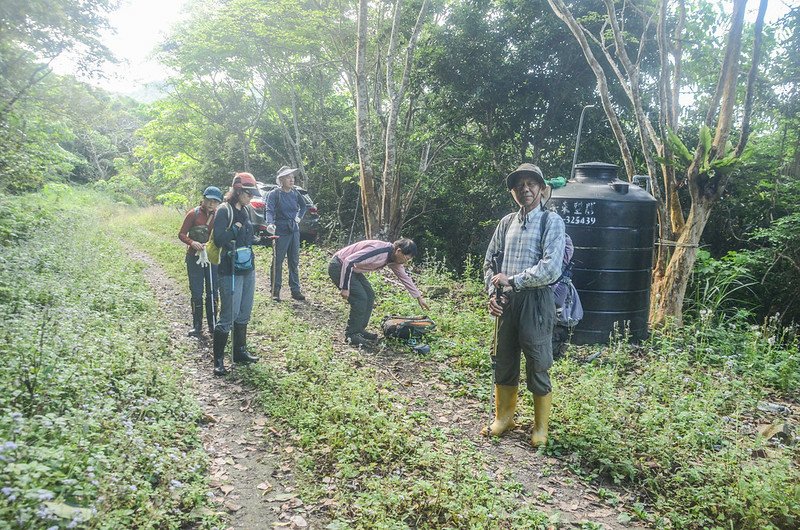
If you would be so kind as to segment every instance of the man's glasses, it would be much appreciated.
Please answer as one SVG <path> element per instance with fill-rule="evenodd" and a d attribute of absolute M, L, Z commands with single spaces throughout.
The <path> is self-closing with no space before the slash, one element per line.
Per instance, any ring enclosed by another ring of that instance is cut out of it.
<path fill-rule="evenodd" d="M 524 181 L 516 184 L 512 189 L 518 192 L 523 192 L 527 188 L 532 191 L 536 191 L 539 186 L 539 184 L 533 181 L 526 182 Z"/>

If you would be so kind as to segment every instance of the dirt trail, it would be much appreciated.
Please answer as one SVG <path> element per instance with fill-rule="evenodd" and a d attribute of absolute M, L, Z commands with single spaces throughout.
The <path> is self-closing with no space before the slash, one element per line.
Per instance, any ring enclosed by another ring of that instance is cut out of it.
<path fill-rule="evenodd" d="M 507 435 L 491 441 L 477 434 L 489 419 L 486 405 L 472 399 L 451 397 L 455 388 L 443 383 L 438 374 L 448 366 L 415 355 L 408 349 L 394 350 L 381 343 L 373 349 L 361 350 L 361 360 L 384 374 L 397 393 L 405 397 L 418 410 L 424 411 L 453 439 L 469 439 L 479 447 L 489 464 L 486 473 L 491 477 L 511 479 L 523 485 L 522 500 L 549 514 L 566 527 L 578 527 L 587 522 L 602 524 L 607 529 L 647 528 L 633 521 L 621 523 L 619 517 L 627 521 L 631 520 L 630 512 L 624 508 L 633 502 L 632 495 L 616 486 L 598 483 L 588 483 L 568 469 L 569 462 L 537 453 L 528 442 L 531 425 L 522 425 Z M 305 302 L 288 302 L 302 319 L 314 327 L 327 330 L 336 351 L 342 352 L 353 349 L 344 340 L 342 331 L 345 327 L 346 305 L 342 303 L 341 312 L 332 311 L 314 300 L 314 293 L 305 292 L 309 299 Z M 603 501 L 598 494 L 600 487 L 617 494 L 619 501 L 615 506 Z M 270 291 L 265 280 L 259 279 L 257 289 L 265 295 Z"/>
<path fill-rule="evenodd" d="M 185 287 L 176 283 L 147 255 L 133 251 L 132 256 L 146 265 L 145 275 L 169 323 L 172 344 L 188 352 L 181 369 L 185 375 L 188 389 L 195 395 L 205 414 L 202 435 L 204 446 L 211 458 L 210 483 L 215 492 L 212 501 L 226 516 L 229 528 L 254 529 L 281 527 L 296 528 L 324 528 L 323 506 L 305 506 L 296 495 L 290 434 L 268 427 L 274 423 L 255 406 L 256 391 L 242 386 L 229 378 L 215 378 L 212 374 L 212 359 L 209 340 L 203 341 L 185 336 L 190 324 L 189 302 Z M 382 345 L 370 350 L 362 350 L 358 359 L 385 375 L 388 382 L 418 410 L 424 411 L 454 440 L 469 439 L 481 449 L 487 460 L 486 475 L 523 484 L 520 502 L 531 503 L 566 527 L 578 527 L 587 522 L 602 524 L 607 529 L 645 528 L 634 523 L 620 524 L 618 516 L 629 513 L 623 507 L 632 500 L 629 494 L 613 486 L 587 483 L 568 469 L 568 462 L 537 453 L 529 446 L 525 425 L 498 440 L 490 441 L 476 434 L 488 420 L 486 405 L 471 399 L 452 397 L 452 389 L 437 374 L 447 366 L 414 355 L 406 349 L 398 351 Z M 307 302 L 293 302 L 286 292 L 282 301 L 310 325 L 327 331 L 335 350 L 352 359 L 352 347 L 344 342 L 342 335 L 346 313 L 333 311 L 314 300 L 314 293 L 307 292 Z M 619 495 L 620 503 L 613 507 L 598 496 L 600 486 Z M 268 276 L 261 274 L 256 282 L 259 293 L 269 300 Z M 262 362 L 269 362 L 270 352 L 254 347 L 255 352 L 262 354 Z M 250 342 L 256 346 L 265 339 L 253 334 Z"/>
<path fill-rule="evenodd" d="M 225 513 L 229 528 L 252 530 L 280 527 L 287 528 L 320 528 L 324 526 L 313 516 L 313 507 L 306 507 L 296 494 L 292 462 L 287 456 L 288 443 L 284 433 L 268 426 L 272 424 L 255 403 L 256 392 L 242 386 L 228 378 L 213 377 L 211 341 L 186 337 L 190 324 L 189 301 L 185 286 L 176 284 L 151 257 L 131 249 L 132 257 L 146 264 L 145 276 L 166 318 L 170 323 L 170 341 L 178 350 L 187 351 L 180 369 L 185 376 L 187 390 L 195 396 L 204 411 L 204 419 L 201 429 L 203 445 L 211 460 L 210 482 L 214 495 L 211 500 L 218 511 Z M 225 365 L 230 368 L 229 355 Z"/>

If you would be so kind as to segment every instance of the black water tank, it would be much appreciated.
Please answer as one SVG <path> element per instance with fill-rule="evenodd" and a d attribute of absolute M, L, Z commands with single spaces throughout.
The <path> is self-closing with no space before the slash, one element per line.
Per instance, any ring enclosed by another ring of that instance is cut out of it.
<path fill-rule="evenodd" d="M 580 295 L 585 317 L 575 328 L 572 340 L 574 344 L 606 343 L 615 325 L 629 326 L 633 340 L 641 340 L 647 337 L 650 292 L 656 228 L 656 200 L 642 188 L 616 178 L 618 166 L 599 162 L 576 164 L 574 178 L 565 187 L 554 190 L 547 207 L 559 213 L 566 223 L 566 230 L 575 245 L 573 282 Z"/>

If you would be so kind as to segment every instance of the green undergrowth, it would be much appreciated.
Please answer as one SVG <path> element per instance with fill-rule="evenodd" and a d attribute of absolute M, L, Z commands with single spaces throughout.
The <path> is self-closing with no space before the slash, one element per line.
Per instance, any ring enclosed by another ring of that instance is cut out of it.
<path fill-rule="evenodd" d="M 0 198 L 2 250 L 0 265 L 0 388 L 0 528 L 169 528 L 210 527 L 217 521 L 206 507 L 206 457 L 198 434 L 199 406 L 184 391 L 179 373 L 171 366 L 179 352 L 170 347 L 164 321 L 143 278 L 143 266 L 128 259 L 116 241 L 110 240 L 101 229 L 110 206 L 99 208 L 102 196 L 74 191 L 64 186 L 53 186 L 38 195 Z"/>
<path fill-rule="evenodd" d="M 548 453 L 557 456 L 589 480 L 599 476 L 639 492 L 637 503 L 628 507 L 635 517 L 659 527 L 688 528 L 797 528 L 800 509 L 800 456 L 798 448 L 765 441 L 756 435 L 755 424 L 781 419 L 758 414 L 756 405 L 771 398 L 795 400 L 800 387 L 797 335 L 771 321 L 756 327 L 734 317 L 716 316 L 655 333 L 648 342 L 635 347 L 618 337 L 605 346 L 571 348 L 565 361 L 557 363 L 551 372 L 555 392 Z M 252 372 L 255 382 L 277 395 L 290 395 L 292 399 L 264 398 L 269 409 L 297 429 L 310 456 L 306 467 L 318 482 L 326 475 L 336 487 L 336 501 L 358 499 L 352 510 L 340 512 L 357 525 L 360 517 L 378 513 L 392 518 L 420 501 L 409 500 L 415 481 L 436 484 L 437 473 L 413 447 L 437 446 L 437 432 L 405 434 L 405 426 L 416 416 L 373 381 L 365 368 L 355 372 L 332 357 L 325 339 L 287 313 L 261 301 L 254 315 L 254 325 L 267 333 L 286 354 L 289 377 L 283 378 L 259 368 Z M 428 298 L 438 331 L 427 339 L 433 351 L 426 359 L 441 364 L 439 376 L 451 395 L 473 397 L 488 404 L 490 376 L 488 354 L 493 322 L 487 317 L 478 264 L 468 264 L 466 274 L 458 277 L 433 259 L 411 266 L 416 281 Z M 330 251 L 310 247 L 301 256 L 302 285 L 315 302 L 346 316 L 347 307 L 326 275 Z M 372 326 L 377 328 L 384 314 L 421 314 L 418 306 L 391 275 L 371 275 L 377 297 Z M 145 243 L 156 252 L 168 252 L 177 276 L 182 278 L 181 248 L 167 240 L 180 223 L 180 216 L 172 213 L 168 228 L 145 227 L 162 235 L 162 240 Z M 373 495 L 372 484 L 403 484 L 403 474 L 414 478 L 401 494 Z M 532 399 L 523 391 L 517 416 L 524 429 L 532 424 Z M 354 465 L 359 474 L 349 482 L 359 486 L 347 497 L 339 496 Z M 415 440 L 389 442 L 373 425 Z M 259 273 L 266 274 L 269 252 L 260 252 Z M 425 464 L 409 471 L 406 454 Z M 167 217 L 163 210 L 148 221 L 164 223 Z M 355 446 L 342 434 L 350 425 Z M 436 496 L 461 494 L 433 488 Z M 600 354 L 593 363 L 581 362 L 590 354 Z M 390 460 L 375 458 L 376 453 L 392 455 Z M 401 428 L 387 427 L 388 416 Z M 448 472 L 455 474 L 457 458 Z M 274 331 L 276 322 L 288 324 Z M 368 503 L 382 501 L 378 508 Z M 399 347 L 400 354 L 412 355 Z"/>
<path fill-rule="evenodd" d="M 520 508 L 516 485 L 512 482 L 491 480 L 478 450 L 472 442 L 452 440 L 436 427 L 426 413 L 413 411 L 405 400 L 398 396 L 367 366 L 353 371 L 353 363 L 359 364 L 358 354 L 348 360 L 334 354 L 327 330 L 313 329 L 286 308 L 278 308 L 271 304 L 258 304 L 258 309 L 266 318 L 257 322 L 257 329 L 271 337 L 270 349 L 284 352 L 285 374 L 261 363 L 246 372 L 245 379 L 261 390 L 261 401 L 270 415 L 286 422 L 295 434 L 296 444 L 304 450 L 298 461 L 306 494 L 310 500 L 326 500 L 336 528 L 501 528 L 544 528 L 548 517 L 532 508 Z"/>
<path fill-rule="evenodd" d="M 640 490 L 639 502 L 629 507 L 633 516 L 659 527 L 696 528 L 796 528 L 800 511 L 800 454 L 797 448 L 771 444 L 756 436 L 753 425 L 757 404 L 772 397 L 792 398 L 800 389 L 800 356 L 795 335 L 772 320 L 759 327 L 730 320 L 705 320 L 654 334 L 651 340 L 640 346 L 631 346 L 620 336 L 607 346 L 571 348 L 568 359 L 555 365 L 551 373 L 555 388 L 551 441 L 546 451 L 559 457 L 588 479 L 597 477 Z M 440 377 L 452 395 L 467 395 L 488 403 L 490 377 L 488 354 L 493 322 L 487 316 L 478 267 L 468 263 L 466 275 L 458 278 L 435 260 L 413 267 L 416 281 L 428 298 L 438 331 L 426 340 L 433 349 L 428 359 L 441 363 Z M 373 275 L 377 301 L 372 324 L 377 329 L 384 314 L 420 314 L 420 308 L 390 276 Z M 337 298 L 326 274 L 307 273 L 317 300 L 345 312 L 347 306 Z M 523 427 L 533 423 L 532 399 L 523 391 L 518 416 Z M 303 264 L 311 264 L 317 272 L 327 259 L 315 254 L 303 256 Z M 592 353 L 601 353 L 598 360 L 589 364 L 577 362 Z"/>

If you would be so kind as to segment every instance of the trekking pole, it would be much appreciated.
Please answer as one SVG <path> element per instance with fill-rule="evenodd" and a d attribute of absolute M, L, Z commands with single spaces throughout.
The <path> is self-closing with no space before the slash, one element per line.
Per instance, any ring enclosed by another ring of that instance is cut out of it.
<path fill-rule="evenodd" d="M 215 298 L 215 294 L 213 278 L 213 271 L 212 269 L 213 265 L 209 264 L 208 268 L 209 272 L 209 287 L 211 299 L 211 318 L 212 330 L 210 330 L 213 336 L 214 330 L 216 326 L 216 315 Z"/>
<path fill-rule="evenodd" d="M 272 249 L 272 258 L 270 270 L 270 296 L 273 297 L 281 295 L 275 292 L 275 280 L 277 260 L 276 259 L 276 250 L 278 236 L 273 235 L 269 237 L 272 240 L 270 245 Z"/>
<path fill-rule="evenodd" d="M 491 436 L 491 425 L 494 420 L 494 414 L 496 406 L 496 361 L 499 325 L 499 316 L 496 316 L 494 320 L 493 339 L 490 353 L 491 375 L 491 399 L 489 415 L 489 422 L 487 428 L 487 436 Z M 494 274 L 498 274 L 501 269 L 503 256 L 503 251 L 501 250 L 492 255 L 490 262 L 490 268 Z M 502 289 L 496 288 L 494 293 L 497 304 L 501 306 Z"/>
<path fill-rule="evenodd" d="M 495 317 L 494 322 L 494 326 L 492 348 L 490 354 L 491 376 L 491 398 L 488 424 L 487 429 L 487 435 L 491 436 L 491 424 L 493 423 L 496 404 L 496 394 L 495 390 L 496 386 L 496 377 L 495 373 L 496 369 L 496 356 L 497 340 L 499 324 L 499 317 Z"/>
<path fill-rule="evenodd" d="M 235 271 L 236 251 L 229 251 L 231 258 L 231 316 L 232 320 L 231 325 L 233 329 L 235 326 L 233 320 L 235 317 L 236 308 L 234 307 L 235 293 Z M 231 339 L 232 344 L 231 351 L 231 363 L 233 363 L 234 355 L 234 350 L 233 343 L 236 333 L 234 329 L 234 338 Z M 234 241 L 234 249 L 235 247 L 235 239 Z"/>

